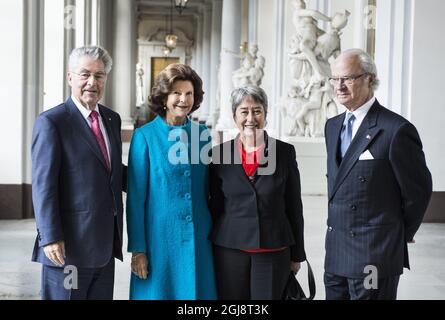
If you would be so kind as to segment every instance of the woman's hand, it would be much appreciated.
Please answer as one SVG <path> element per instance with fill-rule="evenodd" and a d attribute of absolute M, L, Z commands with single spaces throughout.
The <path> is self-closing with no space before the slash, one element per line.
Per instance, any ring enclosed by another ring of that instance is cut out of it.
<path fill-rule="evenodd" d="M 131 271 L 137 276 L 142 279 L 147 279 L 148 271 L 148 260 L 146 254 L 142 252 L 134 252 L 132 254 L 131 267 Z"/>
<path fill-rule="evenodd" d="M 295 274 L 297 274 L 301 267 L 301 263 L 299 262 L 297 262 L 291 261 L 290 266 L 291 271 Z"/>

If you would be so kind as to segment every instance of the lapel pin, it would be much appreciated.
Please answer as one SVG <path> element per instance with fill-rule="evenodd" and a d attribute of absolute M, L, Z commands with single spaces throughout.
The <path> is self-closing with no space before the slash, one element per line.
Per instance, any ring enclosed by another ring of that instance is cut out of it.
<path fill-rule="evenodd" d="M 371 138 L 372 137 L 368 134 L 366 137 L 366 139 L 370 140 Z"/>

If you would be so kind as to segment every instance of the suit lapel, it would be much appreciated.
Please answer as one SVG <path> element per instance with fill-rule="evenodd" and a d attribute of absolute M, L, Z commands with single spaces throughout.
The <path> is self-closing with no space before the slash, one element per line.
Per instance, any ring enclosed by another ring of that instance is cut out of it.
<path fill-rule="evenodd" d="M 233 156 L 232 161 L 234 169 L 235 170 L 237 175 L 242 177 L 242 180 L 252 189 L 254 189 L 251 183 L 244 170 L 242 163 L 241 155 L 238 147 L 237 142 L 239 138 L 239 134 L 233 141 L 232 139 L 230 144 L 232 153 L 231 153 Z"/>
<path fill-rule="evenodd" d="M 338 171 L 334 181 L 334 185 L 330 195 L 330 199 L 334 196 L 339 187 L 345 179 L 363 152 L 368 148 L 369 144 L 373 141 L 380 131 L 380 129 L 376 127 L 379 108 L 380 106 L 377 101 L 375 102 L 364 119 L 360 127 L 352 141 L 338 169 Z"/>
<path fill-rule="evenodd" d="M 118 153 L 118 150 L 116 150 L 116 146 L 118 146 L 118 140 L 114 133 L 114 130 L 112 130 L 112 120 L 111 116 L 109 116 L 107 111 L 105 107 L 101 105 L 98 105 L 102 118 L 104 126 L 107 132 L 109 142 L 109 146 L 110 150 L 109 149 L 110 157 L 111 169 L 116 168 L 116 165 L 121 165 L 120 160 L 117 164 L 115 160 L 119 159 L 119 156 L 116 156 L 116 153 Z"/>
<path fill-rule="evenodd" d="M 327 147 L 328 145 L 327 153 L 330 160 L 328 164 L 329 165 L 328 170 L 329 174 L 328 179 L 329 182 L 328 185 L 329 190 L 328 195 L 332 194 L 331 190 L 334 184 L 330 182 L 335 180 L 338 172 L 338 169 L 340 165 L 338 157 L 339 139 L 342 128 L 346 112 L 342 115 L 332 120 L 332 124 L 330 127 L 330 132 L 326 134 L 327 142 Z"/>
<path fill-rule="evenodd" d="M 337 155 L 338 154 L 339 144 L 340 139 L 339 139 L 346 113 L 344 113 L 343 116 L 339 117 L 336 119 L 334 124 L 333 125 L 333 133 L 329 135 L 329 140 L 330 138 L 329 144 L 330 148 L 328 151 L 329 156 L 330 154 L 331 159 L 334 158 L 335 160 L 336 168 L 337 170 L 340 165 Z"/>
<path fill-rule="evenodd" d="M 65 104 L 70 117 L 70 123 L 75 134 L 80 136 L 86 143 L 91 150 L 98 158 L 104 167 L 107 168 L 105 161 L 102 154 L 98 143 L 91 129 L 80 112 L 77 108 L 73 101 L 69 97 Z"/>

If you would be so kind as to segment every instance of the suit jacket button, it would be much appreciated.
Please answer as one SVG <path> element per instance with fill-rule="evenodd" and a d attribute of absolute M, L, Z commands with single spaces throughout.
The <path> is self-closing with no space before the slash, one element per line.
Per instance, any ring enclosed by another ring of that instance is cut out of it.
<path fill-rule="evenodd" d="M 351 237 L 355 237 L 356 234 L 354 233 L 356 232 L 350 231 L 350 233 Z"/>
<path fill-rule="evenodd" d="M 330 232 L 334 229 L 330 226 L 328 228 L 329 233 Z"/>
<path fill-rule="evenodd" d="M 366 182 L 366 178 L 362 176 L 360 176 L 359 179 L 362 183 Z"/>
<path fill-rule="evenodd" d="M 350 208 L 355 211 L 356 209 L 357 211 L 357 207 L 355 205 L 351 205 Z"/>

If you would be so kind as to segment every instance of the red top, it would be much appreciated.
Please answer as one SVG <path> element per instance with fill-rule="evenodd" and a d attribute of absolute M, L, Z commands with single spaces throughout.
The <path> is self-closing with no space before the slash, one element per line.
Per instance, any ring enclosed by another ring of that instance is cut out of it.
<path fill-rule="evenodd" d="M 260 163 L 261 157 L 265 146 L 263 143 L 256 151 L 250 152 L 246 152 L 242 144 L 241 140 L 237 139 L 237 143 L 240 155 L 241 155 L 242 165 L 247 176 L 250 177 L 254 174 L 258 167 Z M 282 248 L 261 249 L 261 248 L 257 249 L 243 250 L 241 251 L 252 253 L 270 252 L 274 252 L 281 251 L 288 247 L 280 247 Z"/>
<path fill-rule="evenodd" d="M 241 140 L 238 139 L 237 142 L 239 150 L 239 152 L 241 156 L 242 164 L 245 172 L 248 177 L 250 177 L 254 174 L 258 167 L 260 162 L 261 156 L 262 156 L 265 145 L 263 143 L 256 151 L 250 152 L 246 152 L 244 148 L 243 147 Z"/>

